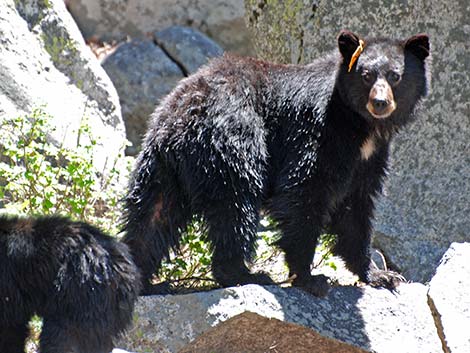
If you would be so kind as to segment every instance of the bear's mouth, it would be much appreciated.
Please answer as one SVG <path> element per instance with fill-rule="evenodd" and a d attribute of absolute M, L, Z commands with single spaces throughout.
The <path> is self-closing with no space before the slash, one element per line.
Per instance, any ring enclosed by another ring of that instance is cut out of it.
<path fill-rule="evenodd" d="M 378 101 L 369 100 L 366 106 L 367 109 L 372 116 L 377 119 L 383 119 L 389 117 L 396 109 L 396 103 L 394 100 L 390 101 L 376 102 Z"/>

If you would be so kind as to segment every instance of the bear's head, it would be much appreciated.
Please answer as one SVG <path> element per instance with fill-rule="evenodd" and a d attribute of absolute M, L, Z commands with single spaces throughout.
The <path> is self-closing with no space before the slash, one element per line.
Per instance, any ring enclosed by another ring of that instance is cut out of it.
<path fill-rule="evenodd" d="M 342 59 L 337 80 L 337 88 L 344 103 L 363 117 L 373 123 L 390 125 L 391 122 L 396 127 L 405 124 L 412 117 L 416 107 L 423 97 L 427 95 L 429 83 L 429 69 L 427 63 L 430 52 L 429 37 L 425 34 L 419 34 L 405 40 L 394 40 L 379 38 L 362 40 L 354 33 L 347 31 L 342 31 L 338 37 L 338 44 Z"/>

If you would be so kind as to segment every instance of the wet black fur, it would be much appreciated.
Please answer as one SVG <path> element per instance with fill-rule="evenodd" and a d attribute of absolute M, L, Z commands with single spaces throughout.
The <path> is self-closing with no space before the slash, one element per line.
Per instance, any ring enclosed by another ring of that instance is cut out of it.
<path fill-rule="evenodd" d="M 43 318 L 43 326 L 40 338 L 41 353 L 109 353 L 113 347 L 112 339 L 124 330 L 131 321 L 134 304 L 140 289 L 140 279 L 138 271 L 131 258 L 127 246 L 114 240 L 97 229 L 85 223 L 74 222 L 62 217 L 21 218 L 2 215 L 0 222 L 0 353 L 15 353 L 24 352 L 25 339 L 29 333 L 27 323 L 35 313 Z"/>
<path fill-rule="evenodd" d="M 251 274 L 245 264 L 253 256 L 260 209 L 264 208 L 278 223 L 283 235 L 277 244 L 285 251 L 290 273 L 298 276 L 294 283 L 317 295 L 323 295 L 323 279 L 310 276 L 310 267 L 319 234 L 326 230 L 339 235 L 334 252 L 345 260 L 347 267 L 367 283 L 392 286 L 394 276 L 389 273 L 371 270 L 369 251 L 374 198 L 380 193 L 386 172 L 390 141 L 397 130 L 413 119 L 423 97 L 427 94 L 429 82 L 429 43 L 426 35 L 416 36 L 407 41 L 384 39 L 366 39 L 366 48 L 349 74 L 347 67 L 359 40 L 351 32 L 342 32 L 338 39 L 340 51 L 335 50 L 305 66 L 273 64 L 253 59 L 227 56 L 217 59 L 180 83 L 155 110 L 131 180 L 126 202 L 125 239 L 143 273 L 147 294 L 153 291 L 148 281 L 168 254 L 168 249 L 178 247 L 180 234 L 194 214 L 202 216 L 208 224 L 208 236 L 213 248 L 213 273 L 222 286 L 250 283 L 271 283 L 269 277 L 263 274 Z M 366 68 L 381 76 L 391 69 L 397 70 L 402 76 L 399 86 L 393 88 L 397 109 L 387 119 L 374 119 L 365 108 L 370 88 L 362 81 L 362 73 Z M 371 136 L 377 146 L 368 160 L 361 158 L 360 147 Z"/>

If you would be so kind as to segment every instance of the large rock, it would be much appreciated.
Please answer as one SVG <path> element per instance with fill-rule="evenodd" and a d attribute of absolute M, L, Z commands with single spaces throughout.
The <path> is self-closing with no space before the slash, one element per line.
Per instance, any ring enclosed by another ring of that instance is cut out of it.
<path fill-rule="evenodd" d="M 324 337 L 312 330 L 298 325 L 283 322 L 279 320 L 266 318 L 251 312 L 245 312 L 226 321 L 209 330 L 194 341 L 182 349 L 179 353 L 205 353 L 209 352 L 226 353 L 234 353 L 238 352 L 249 353 L 281 352 L 310 353 L 367 353 L 367 351 L 330 338 Z"/>
<path fill-rule="evenodd" d="M 111 82 L 98 62 L 85 44 L 77 27 L 61 0 L 38 1 L 34 0 L 4 0 L 1 6 L 0 27 L 0 119 L 29 114 L 33 108 L 41 107 L 48 114 L 52 116 L 51 124 L 57 128 L 51 132 L 51 140 L 69 147 L 74 147 L 77 141 L 76 134 L 83 119 L 87 118 L 97 143 L 94 149 L 94 161 L 98 169 L 102 171 L 105 165 L 110 167 L 115 158 L 121 153 L 125 144 L 125 133 L 117 94 Z"/>
<path fill-rule="evenodd" d="M 292 63 L 297 64 L 305 62 L 305 52 L 306 48 L 304 40 L 306 33 L 310 28 L 316 13 L 318 1 L 310 1 L 306 2 L 302 0 L 285 1 L 245 0 L 245 15 L 247 24 L 252 34 L 252 40 L 254 44 L 257 55 L 264 60 L 282 63 Z"/>
<path fill-rule="evenodd" d="M 119 45 L 115 51 L 105 58 L 102 64 L 118 91 L 124 120 L 126 125 L 127 136 L 133 145 L 126 149 L 127 154 L 134 155 L 139 151 L 142 139 L 146 131 L 149 117 L 162 97 L 169 93 L 176 85 L 179 80 L 195 71 L 213 57 L 222 55 L 223 51 L 221 47 L 202 33 L 189 27 L 173 26 L 153 34 L 154 40 L 146 39 L 134 39 Z"/>
<path fill-rule="evenodd" d="M 154 39 L 163 50 L 171 57 L 173 61 L 177 62 L 186 74 L 194 73 L 199 67 L 207 63 L 209 59 L 223 54 L 223 49 L 215 42 L 200 32 L 189 27 L 177 26 L 172 26 L 163 30 L 154 33 Z"/>
<path fill-rule="evenodd" d="M 294 25 L 290 25 L 284 30 L 301 36 L 280 36 L 285 40 L 277 42 L 286 47 L 280 49 L 278 53 L 291 53 L 301 47 L 299 61 L 308 62 L 325 51 L 336 47 L 336 37 L 341 29 L 347 28 L 363 35 L 378 35 L 404 38 L 419 32 L 430 33 L 433 55 L 432 92 L 419 119 L 396 138 L 385 196 L 379 200 L 376 216 L 374 245 L 383 250 L 389 261 L 409 279 L 428 282 L 442 255 L 452 242 L 470 241 L 470 177 L 470 155 L 469 151 L 470 131 L 470 87 L 469 34 L 470 8 L 466 0 L 447 2 L 436 0 L 424 1 L 377 1 L 361 0 L 355 1 L 337 0 L 308 3 L 298 0 L 292 8 L 297 12 L 288 14 Z M 251 23 L 258 36 L 277 38 L 276 31 L 284 31 L 277 21 L 271 27 L 275 34 L 264 33 L 266 26 L 256 26 L 256 19 L 269 21 L 272 17 L 256 15 L 262 0 L 247 0 L 251 14 Z M 292 30 L 300 26 L 301 30 Z M 306 21 L 305 13 L 310 20 Z"/>
<path fill-rule="evenodd" d="M 171 90 L 184 75 L 179 66 L 167 56 L 165 52 L 150 39 L 134 39 L 119 46 L 112 54 L 105 58 L 102 64 L 115 86 L 119 95 L 128 138 L 132 144 L 126 152 L 132 155 L 137 153 L 146 130 L 148 118 L 161 98 Z"/>
<path fill-rule="evenodd" d="M 208 35 L 221 45 L 224 49 L 237 52 L 241 54 L 249 54 L 253 51 L 249 34 L 244 21 L 244 13 L 243 0 L 129 0 L 125 1 L 111 0 L 67 0 L 68 7 L 86 38 L 97 36 L 105 40 L 125 38 L 128 34 L 132 37 L 141 37 L 147 33 L 162 30 L 173 25 L 189 26 L 195 28 Z"/>
<path fill-rule="evenodd" d="M 445 352 L 456 353 L 470 352 L 470 252 L 470 243 L 453 243 L 442 259 L 435 275 L 430 282 L 429 298 L 429 302 L 432 309 L 438 330 L 445 348 Z"/>
<path fill-rule="evenodd" d="M 316 298 L 296 288 L 281 288 L 273 286 L 264 287 L 252 285 L 177 296 L 157 296 L 141 297 L 135 311 L 135 325 L 129 332 L 126 339 L 119 342 L 118 346 L 133 351 L 175 352 L 217 324 L 246 311 L 253 312 L 263 316 L 301 325 L 313 329 L 323 336 L 337 339 L 373 352 L 388 353 L 442 352 L 441 345 L 427 301 L 427 288 L 420 284 L 402 284 L 396 294 L 382 289 L 347 287 L 338 287 L 333 289 L 328 297 L 323 299 Z"/>

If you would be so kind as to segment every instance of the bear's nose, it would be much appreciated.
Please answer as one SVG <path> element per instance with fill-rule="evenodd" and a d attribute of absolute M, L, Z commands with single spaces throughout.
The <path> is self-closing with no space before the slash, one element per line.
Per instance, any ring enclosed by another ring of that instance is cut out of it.
<path fill-rule="evenodd" d="M 388 106 L 389 104 L 387 100 L 379 98 L 376 98 L 372 100 L 373 107 L 375 112 L 378 114 L 379 114 L 383 113 Z"/>

